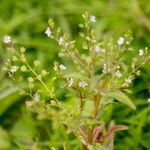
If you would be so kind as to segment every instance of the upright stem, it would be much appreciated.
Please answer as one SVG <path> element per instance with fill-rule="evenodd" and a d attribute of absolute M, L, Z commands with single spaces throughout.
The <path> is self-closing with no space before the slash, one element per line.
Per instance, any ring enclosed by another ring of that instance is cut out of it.
<path fill-rule="evenodd" d="M 96 118 L 99 110 L 100 99 L 101 97 L 100 96 L 96 96 L 95 98 L 94 96 L 94 102 L 92 103 L 94 103 L 93 116 L 96 120 Z"/>

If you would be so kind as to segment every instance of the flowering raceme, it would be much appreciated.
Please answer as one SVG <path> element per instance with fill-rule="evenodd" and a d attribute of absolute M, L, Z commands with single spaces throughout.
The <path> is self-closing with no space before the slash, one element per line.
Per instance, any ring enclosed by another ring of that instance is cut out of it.
<path fill-rule="evenodd" d="M 119 130 L 126 130 L 129 128 L 124 125 L 115 125 L 115 122 L 110 120 L 110 124 L 107 130 L 103 118 L 105 109 L 110 103 L 121 102 L 132 109 L 136 109 L 133 103 L 126 94 L 136 76 L 141 75 L 140 68 L 149 59 L 148 52 L 148 48 L 140 49 L 137 54 L 130 58 L 131 61 L 126 60 L 124 56 L 127 53 L 131 53 L 136 51 L 130 45 L 132 38 L 128 32 L 127 34 L 117 39 L 119 40 L 112 39 L 104 41 L 98 39 L 95 32 L 91 27 L 96 21 L 96 17 L 86 12 L 83 15 L 84 22 L 78 26 L 84 31 L 79 34 L 82 40 L 82 50 L 78 49 L 76 40 L 70 40 L 70 37 L 68 33 L 62 33 L 61 29 L 56 26 L 53 20 L 49 19 L 48 23 L 49 25 L 44 33 L 48 36 L 47 37 L 52 39 L 59 45 L 60 49 L 58 56 L 62 59 L 66 58 L 69 62 L 69 65 L 55 61 L 54 66 L 50 66 L 55 70 L 55 76 L 50 80 L 55 83 L 57 80 L 61 80 L 61 86 L 68 91 L 67 96 L 69 96 L 71 100 L 75 100 L 77 101 L 76 105 L 68 107 L 57 98 L 57 90 L 55 86 L 50 88 L 44 81 L 45 77 L 48 77 L 49 72 L 44 69 L 39 71 L 38 68 L 40 64 L 39 60 L 34 60 L 32 65 L 28 63 L 28 58 L 25 53 L 26 49 L 22 47 L 19 51 L 15 50 L 13 46 L 11 45 L 10 49 L 12 49 L 13 56 L 10 61 L 6 62 L 5 69 L 7 69 L 9 77 L 12 79 L 13 83 L 17 84 L 20 88 L 21 92 L 31 97 L 31 100 L 26 102 L 28 108 L 38 114 L 40 119 L 42 115 L 46 118 L 55 119 L 55 115 L 60 116 L 60 122 L 66 125 L 69 131 L 71 131 L 81 142 L 85 149 L 91 150 L 100 149 L 113 150 L 113 144 L 112 144 L 115 132 Z M 47 92 L 50 99 L 50 101 L 42 101 L 42 92 L 36 85 L 40 83 Z M 4 37 L 4 43 L 10 43 L 9 38 Z M 91 108 L 88 108 L 88 112 L 86 112 L 86 107 L 89 103 Z M 22 75 L 17 76 L 17 75 L 20 70 Z M 27 86 L 22 86 L 23 82 Z"/>

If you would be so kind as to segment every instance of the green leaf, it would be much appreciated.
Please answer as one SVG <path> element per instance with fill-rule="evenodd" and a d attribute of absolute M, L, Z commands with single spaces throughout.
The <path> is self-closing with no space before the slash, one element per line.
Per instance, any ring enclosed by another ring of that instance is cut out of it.
<path fill-rule="evenodd" d="M 116 99 L 116 100 L 125 104 L 129 106 L 130 108 L 135 110 L 136 108 L 134 104 L 132 102 L 123 92 L 119 91 L 114 91 L 107 93 L 105 97 L 107 98 L 111 98 Z"/>
<path fill-rule="evenodd" d="M 10 149 L 10 138 L 7 132 L 1 127 L 0 128 L 0 149 L 2 150 L 6 150 Z"/>
<path fill-rule="evenodd" d="M 21 99 L 20 99 L 17 93 L 18 89 L 17 87 L 14 87 L 6 89 L 1 92 L 0 93 L 0 115 L 1 115 L 11 106 L 15 103 L 20 100 L 23 100 Z"/>
<path fill-rule="evenodd" d="M 7 97 L 12 94 L 17 92 L 18 90 L 18 88 L 16 87 L 11 87 L 13 88 L 9 88 L 4 91 L 0 93 L 0 100 L 1 100 Z"/>

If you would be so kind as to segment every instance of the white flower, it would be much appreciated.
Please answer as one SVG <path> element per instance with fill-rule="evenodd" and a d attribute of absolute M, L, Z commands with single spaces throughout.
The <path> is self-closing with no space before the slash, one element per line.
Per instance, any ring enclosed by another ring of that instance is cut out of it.
<path fill-rule="evenodd" d="M 45 33 L 49 38 L 51 35 L 51 30 L 48 26 L 45 32 Z"/>
<path fill-rule="evenodd" d="M 37 102 L 39 102 L 40 98 L 40 96 L 38 92 L 34 95 L 34 100 Z"/>
<path fill-rule="evenodd" d="M 59 67 L 61 70 L 66 70 L 68 68 L 62 64 L 60 64 Z"/>
<path fill-rule="evenodd" d="M 63 43 L 64 42 L 62 37 L 61 37 L 58 42 L 59 45 L 62 45 Z"/>
<path fill-rule="evenodd" d="M 118 64 L 117 69 L 120 69 L 120 66 Z"/>
<path fill-rule="evenodd" d="M 150 103 L 150 98 L 148 98 L 147 101 L 148 102 Z"/>
<path fill-rule="evenodd" d="M 125 40 L 123 37 L 120 37 L 117 42 L 118 45 L 123 45 Z"/>
<path fill-rule="evenodd" d="M 7 44 L 12 42 L 11 37 L 6 35 L 5 35 L 3 39 L 4 43 L 6 43 Z"/>
<path fill-rule="evenodd" d="M 142 56 L 144 54 L 144 50 L 142 49 L 140 49 L 139 52 L 139 56 Z"/>
<path fill-rule="evenodd" d="M 103 65 L 103 69 L 102 72 L 106 74 L 107 72 L 107 64 L 104 63 Z"/>
<path fill-rule="evenodd" d="M 96 17 L 91 15 L 90 18 L 91 23 L 92 22 L 96 22 Z"/>
<path fill-rule="evenodd" d="M 84 81 L 80 81 L 82 82 L 78 82 L 78 86 L 84 88 L 89 85 Z"/>
<path fill-rule="evenodd" d="M 18 69 L 18 67 L 16 66 L 11 66 L 10 71 L 10 72 L 15 73 Z"/>
<path fill-rule="evenodd" d="M 68 81 L 68 82 L 69 85 L 67 86 L 72 87 L 73 86 L 74 82 L 73 78 L 70 78 Z"/>
<path fill-rule="evenodd" d="M 120 71 L 118 70 L 115 74 L 116 76 L 120 78 L 122 75 Z"/>
<path fill-rule="evenodd" d="M 98 45 L 94 47 L 96 48 L 93 50 L 97 53 L 101 51 L 101 49 Z"/>
<path fill-rule="evenodd" d="M 103 65 L 103 69 L 106 70 L 107 68 L 107 64 L 104 63 Z"/>
<path fill-rule="evenodd" d="M 125 82 L 128 83 L 132 83 L 132 80 L 128 78 L 129 79 L 125 79 Z"/>

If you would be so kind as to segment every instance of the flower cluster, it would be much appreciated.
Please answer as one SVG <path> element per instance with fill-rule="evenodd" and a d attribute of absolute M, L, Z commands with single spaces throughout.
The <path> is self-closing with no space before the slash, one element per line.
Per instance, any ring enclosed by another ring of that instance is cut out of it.
<path fill-rule="evenodd" d="M 17 84 L 20 89 L 20 93 L 27 95 L 29 95 L 31 98 L 36 97 L 35 99 L 37 100 L 38 99 L 37 92 L 39 95 L 41 91 L 38 89 L 37 84 L 40 83 L 44 86 L 49 94 L 50 97 L 53 97 L 53 91 L 47 87 L 43 80 L 49 73 L 44 69 L 39 72 L 38 71 L 38 67 L 40 64 L 41 63 L 37 60 L 35 60 L 34 59 L 33 64 L 29 64 L 28 59 L 25 53 L 26 49 L 23 47 L 20 48 L 19 51 L 16 51 L 12 45 L 8 48 L 13 55 L 12 58 L 7 60 L 7 62 L 5 62 L 5 66 L 2 68 L 6 71 L 8 71 L 8 74 L 11 79 L 13 84 Z"/>
<path fill-rule="evenodd" d="M 44 109 L 44 112 L 51 112 L 61 115 L 61 120 L 68 128 L 71 131 L 76 135 L 87 148 L 93 146 L 95 142 L 99 143 L 101 146 L 105 146 L 107 139 L 103 137 L 101 138 L 95 134 L 101 133 L 104 128 L 100 129 L 104 124 L 102 117 L 104 108 L 110 103 L 116 100 L 125 104 L 134 110 L 135 107 L 131 100 L 127 97 L 125 92 L 128 91 L 129 86 L 136 77 L 137 76 L 141 75 L 140 68 L 149 59 L 147 47 L 138 51 L 134 50 L 130 45 L 132 38 L 129 32 L 123 36 L 118 38 L 118 40 L 112 39 L 105 41 L 98 39 L 95 31 L 91 27 L 96 21 L 96 17 L 87 12 L 82 15 L 84 20 L 85 21 L 78 26 L 83 30 L 79 34 L 82 40 L 82 50 L 78 49 L 76 40 L 70 40 L 70 37 L 68 33 L 63 33 L 60 28 L 56 26 L 53 20 L 49 19 L 48 23 L 49 25 L 44 33 L 48 36 L 47 37 L 52 39 L 59 45 L 60 49 L 58 56 L 61 58 L 59 63 L 55 60 L 53 68 L 55 72 L 55 76 L 51 81 L 55 83 L 58 79 L 62 81 L 60 84 L 68 91 L 67 96 L 78 101 L 78 103 L 70 108 L 65 107 L 57 98 L 54 92 L 54 87 L 50 89 L 45 83 L 44 79 L 49 73 L 44 69 L 39 72 L 38 73 L 37 68 L 40 64 L 39 60 L 34 60 L 33 64 L 29 64 L 27 57 L 25 54 L 26 49 L 22 47 L 20 48 L 19 52 L 13 49 L 13 57 L 6 62 L 5 68 L 8 72 L 9 76 L 13 81 L 17 82 L 25 94 L 29 95 L 34 101 L 27 101 L 27 106 L 31 107 L 35 104 L 40 103 L 41 95 L 40 96 L 41 90 L 36 86 L 37 82 L 43 86 L 50 96 L 51 102 L 45 106 L 40 107 L 39 109 Z M 127 53 L 133 53 L 137 52 L 137 56 L 130 55 L 130 61 L 126 60 L 124 56 Z M 91 102 L 91 106 L 88 114 L 84 113 L 86 104 Z M 10 43 L 12 39 L 8 36 L 4 38 L 4 43 Z M 69 65 L 61 62 L 65 57 L 69 63 Z M 111 141 L 112 136 L 105 136 Z M 21 83 L 27 83 L 27 87 L 23 85 Z M 124 125 L 122 129 L 128 129 Z M 19 71 L 21 75 L 16 76 Z M 47 117 L 50 117 L 48 113 Z M 116 126 L 120 128 L 121 126 Z"/>

